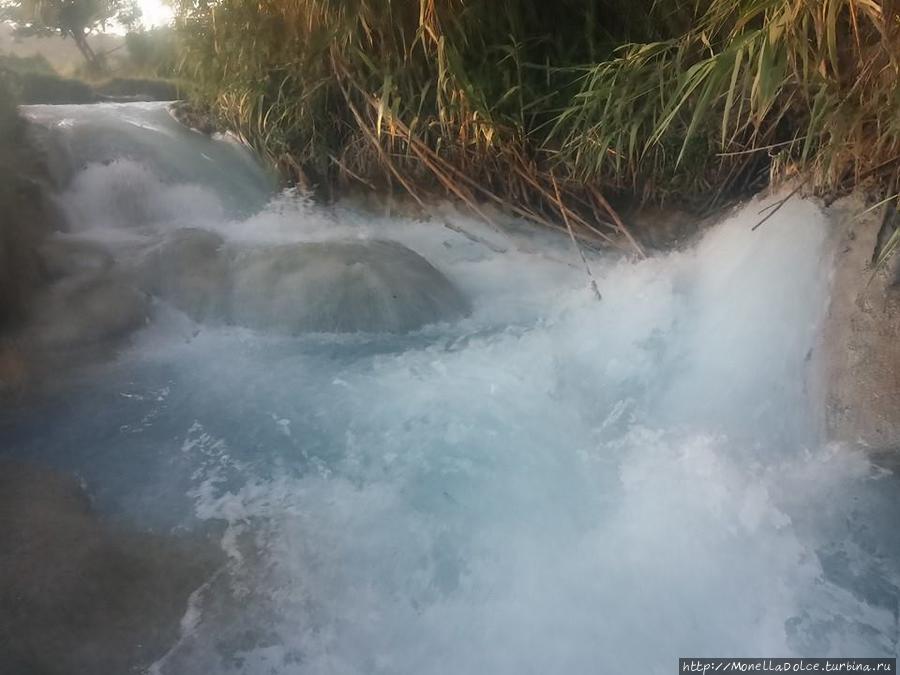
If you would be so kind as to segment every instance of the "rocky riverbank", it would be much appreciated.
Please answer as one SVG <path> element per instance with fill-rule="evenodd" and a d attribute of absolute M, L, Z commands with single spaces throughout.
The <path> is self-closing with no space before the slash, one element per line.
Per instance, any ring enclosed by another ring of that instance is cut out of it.
<path fill-rule="evenodd" d="M 873 265 L 878 256 L 880 246 L 900 223 L 896 209 L 891 205 L 866 212 L 867 204 L 859 194 L 838 202 L 830 208 L 837 243 L 831 301 L 823 332 L 820 368 L 824 381 L 825 412 L 823 421 L 827 438 L 865 448 L 879 464 L 900 470 L 900 317 L 900 260 L 894 259 L 885 268 L 875 271 Z"/>
<path fill-rule="evenodd" d="M 112 260 L 104 250 L 64 239 L 67 225 L 65 216 L 51 196 L 56 186 L 46 159 L 30 133 L 28 125 L 17 113 L 9 97 L 0 95 L 4 101 L 10 101 L 0 115 L 0 210 L 4 215 L 0 236 L 0 400 L 19 397 L 71 361 L 72 350 L 101 349 L 132 330 L 145 324 L 147 317 L 147 297 L 120 281 L 112 267 Z"/>
<path fill-rule="evenodd" d="M 206 542 L 127 531 L 104 522 L 92 509 L 88 495 L 75 478 L 39 466 L 0 460 L 0 604 L 0 671 L 7 673 L 38 673 L 45 675 L 141 672 L 166 653 L 179 636 L 180 621 L 191 593 L 211 576 L 218 562 L 215 548 Z"/>
<path fill-rule="evenodd" d="M 24 387 L 28 368 L 13 335 L 28 319 L 37 292 L 44 282 L 37 251 L 39 244 L 47 234 L 61 226 L 60 216 L 49 201 L 47 188 L 48 174 L 35 149 L 28 140 L 26 123 L 17 113 L 7 83 L 0 79 L 0 212 L 3 216 L 0 232 L 0 396 Z"/>

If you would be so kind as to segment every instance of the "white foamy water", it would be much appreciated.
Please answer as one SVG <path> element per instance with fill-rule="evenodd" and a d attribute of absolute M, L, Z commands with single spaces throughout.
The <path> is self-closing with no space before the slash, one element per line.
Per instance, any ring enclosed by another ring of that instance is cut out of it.
<path fill-rule="evenodd" d="M 827 221 L 814 203 L 794 200 L 754 233 L 760 203 L 752 203 L 708 232 L 692 248 L 636 263 L 599 257 L 591 261 L 604 301 L 596 302 L 568 240 L 541 233 L 501 234 L 447 209 L 453 223 L 493 243 L 491 249 L 440 224 L 363 213 L 350 207 L 320 208 L 287 193 L 247 218 L 233 209 L 208 175 L 174 179 L 156 164 L 186 131 L 153 132 L 160 147 L 152 162 L 112 155 L 85 164 L 60 195 L 75 228 L 114 243 L 130 228 L 148 239 L 185 224 L 216 231 L 237 246 L 374 238 L 400 242 L 426 258 L 468 297 L 472 314 L 408 334 L 276 335 L 237 327 L 200 325 L 159 301 L 155 320 L 117 358 L 2 432 L 8 452 L 79 471 L 101 510 L 136 527 L 214 532 L 227 562 L 186 607 L 181 639 L 152 669 L 159 674 L 672 673 L 680 656 L 894 656 L 898 642 L 896 481 L 847 448 L 824 445 L 818 435 L 820 409 L 810 385 L 818 328 L 827 305 L 830 270 Z M 56 112 L 41 107 L 44 124 Z"/>

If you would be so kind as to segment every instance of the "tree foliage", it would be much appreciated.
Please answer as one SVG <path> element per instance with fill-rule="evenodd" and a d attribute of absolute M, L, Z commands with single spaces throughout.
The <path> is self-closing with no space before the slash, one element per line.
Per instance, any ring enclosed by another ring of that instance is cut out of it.
<path fill-rule="evenodd" d="M 95 53 L 86 37 L 93 32 L 103 30 L 113 22 L 130 29 L 140 21 L 141 12 L 135 0 L 0 0 L 0 18 L 12 22 L 19 34 L 41 36 L 56 35 L 73 40 L 91 70 L 100 71 L 103 65 L 103 55 Z"/>
<path fill-rule="evenodd" d="M 176 36 L 171 27 L 164 26 L 149 29 L 132 31 L 126 34 L 125 39 L 126 48 L 128 53 L 128 64 L 134 73 L 144 75 L 156 77 L 175 77 L 178 63 Z"/>

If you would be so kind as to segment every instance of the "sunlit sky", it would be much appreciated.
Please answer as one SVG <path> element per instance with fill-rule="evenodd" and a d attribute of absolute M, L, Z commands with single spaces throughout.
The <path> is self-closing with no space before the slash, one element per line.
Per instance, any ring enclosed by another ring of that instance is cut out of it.
<path fill-rule="evenodd" d="M 138 3 L 142 11 L 142 22 L 147 28 L 166 24 L 171 20 L 173 15 L 172 8 L 161 0 L 139 0 Z"/>

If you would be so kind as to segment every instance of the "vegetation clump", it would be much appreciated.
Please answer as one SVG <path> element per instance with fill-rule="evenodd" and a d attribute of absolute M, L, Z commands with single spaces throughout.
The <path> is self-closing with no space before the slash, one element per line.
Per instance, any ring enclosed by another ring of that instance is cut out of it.
<path fill-rule="evenodd" d="M 24 104 L 81 104 L 102 101 L 145 100 L 176 100 L 182 96 L 182 88 L 176 80 L 154 77 L 116 76 L 90 80 L 60 76 L 45 58 L 9 56 L 0 56 L 0 70 L 17 100 Z"/>
<path fill-rule="evenodd" d="M 480 212 L 482 202 L 493 202 L 541 222 L 568 222 L 584 239 L 619 245 L 624 228 L 608 201 L 624 195 L 705 210 L 771 182 L 798 174 L 815 192 L 834 195 L 870 180 L 894 195 L 900 182 L 900 20 L 894 4 L 877 0 L 707 0 L 695 3 L 653 0 L 563 0 L 551 4 L 522 0 L 221 0 L 183 3 L 177 17 L 184 72 L 198 86 L 196 98 L 297 181 L 329 193 L 350 183 L 403 188 L 418 200 L 432 193 L 451 194 Z"/>
<path fill-rule="evenodd" d="M 28 57 L 0 56 L 0 72 L 4 76 L 8 86 L 13 92 L 17 100 L 29 104 L 66 104 L 91 103 L 98 100 L 97 94 L 88 83 L 79 79 L 62 77 L 56 72 L 45 58 L 38 56 Z"/>

